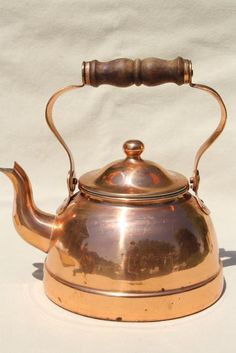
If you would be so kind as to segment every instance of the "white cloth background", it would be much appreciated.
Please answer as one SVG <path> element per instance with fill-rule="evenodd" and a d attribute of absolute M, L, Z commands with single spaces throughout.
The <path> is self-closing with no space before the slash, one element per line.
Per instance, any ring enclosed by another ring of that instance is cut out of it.
<path fill-rule="evenodd" d="M 209 352 L 220 353 L 235 350 L 236 306 L 235 178 L 236 174 L 235 152 L 236 148 L 235 138 L 236 38 L 236 2 L 232 0 L 189 1 L 185 0 L 122 0 L 118 1 L 100 0 L 35 0 L 29 1 L 0 0 L 0 166 L 10 167 L 16 159 L 26 170 L 31 179 L 37 204 L 46 211 L 53 212 L 66 196 L 66 181 L 68 162 L 66 155 L 47 127 L 44 117 L 45 104 L 50 95 L 57 89 L 69 84 L 81 82 L 81 64 L 83 60 L 97 59 L 103 61 L 121 57 L 142 58 L 154 56 L 171 60 L 179 55 L 192 60 L 195 82 L 208 84 L 217 90 L 225 100 L 229 115 L 228 123 L 224 134 L 206 154 L 200 164 L 201 180 L 200 195 L 211 209 L 220 247 L 232 252 L 231 265 L 224 268 L 227 288 L 223 298 L 215 305 L 203 312 L 186 318 L 159 323 L 137 324 L 114 323 L 85 318 L 66 312 L 50 302 L 44 295 L 41 281 L 31 275 L 37 269 L 31 264 L 43 262 L 44 254 L 26 244 L 17 236 L 11 221 L 11 211 L 13 195 L 12 188 L 5 176 L 0 175 L 0 350 L 5 353 L 22 352 L 58 352 L 127 352 L 131 353 L 152 352 Z M 186 87 L 179 87 L 171 84 L 153 88 L 139 87 L 120 89 L 111 87 L 89 88 L 68 94 L 59 102 L 55 111 L 57 125 L 74 152 L 78 176 L 87 171 L 101 167 L 107 163 L 122 157 L 122 144 L 126 139 L 139 138 L 146 144 L 144 158 L 153 160 L 168 168 L 191 176 L 194 154 L 199 145 L 213 130 L 219 121 L 219 110 L 214 100 L 208 95 Z"/>

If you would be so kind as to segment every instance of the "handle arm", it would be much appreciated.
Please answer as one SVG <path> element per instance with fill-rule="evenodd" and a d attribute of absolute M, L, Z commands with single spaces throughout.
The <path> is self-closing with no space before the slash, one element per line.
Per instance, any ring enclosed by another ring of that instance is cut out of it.
<path fill-rule="evenodd" d="M 200 181 L 200 177 L 198 168 L 199 162 L 202 156 L 205 152 L 214 142 L 222 132 L 224 129 L 227 119 L 227 111 L 224 103 L 223 100 L 219 94 L 213 89 L 208 86 L 200 84 L 192 83 L 189 85 L 194 88 L 202 90 L 210 94 L 215 98 L 219 105 L 221 114 L 220 121 L 217 126 L 217 127 L 214 131 L 200 147 L 197 152 L 194 161 L 193 175 L 190 179 L 190 182 L 193 190 L 196 194 L 197 196 Z"/>
<path fill-rule="evenodd" d="M 46 106 L 45 116 L 46 118 L 47 123 L 49 127 L 60 143 L 65 150 L 68 156 L 70 165 L 70 169 L 68 173 L 67 181 L 68 193 L 68 203 L 75 190 L 77 182 L 77 180 L 75 172 L 75 168 L 74 159 L 71 151 L 60 134 L 55 126 L 53 119 L 53 108 L 58 98 L 66 92 L 81 88 L 85 85 L 82 84 L 80 85 L 74 85 L 68 86 L 54 93 L 52 97 L 49 100 Z"/>

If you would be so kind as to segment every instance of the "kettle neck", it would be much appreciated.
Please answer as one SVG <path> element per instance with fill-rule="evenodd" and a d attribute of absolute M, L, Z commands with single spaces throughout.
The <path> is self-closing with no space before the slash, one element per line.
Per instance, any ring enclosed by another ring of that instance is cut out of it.
<path fill-rule="evenodd" d="M 14 189 L 14 202 L 13 217 L 15 228 L 24 240 L 42 251 L 47 252 L 49 248 L 50 240 L 51 235 L 55 218 L 55 215 L 50 214 L 40 210 L 35 204 L 31 184 L 27 175 L 23 169 L 19 164 L 15 163 L 13 168 L 0 168 L 0 171 L 4 173 L 12 182 Z"/>

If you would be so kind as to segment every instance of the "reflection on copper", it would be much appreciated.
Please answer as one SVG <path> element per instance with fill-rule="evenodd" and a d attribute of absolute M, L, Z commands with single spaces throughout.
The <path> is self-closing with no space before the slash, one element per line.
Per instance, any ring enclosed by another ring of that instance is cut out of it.
<path fill-rule="evenodd" d="M 120 234 L 119 245 L 121 251 L 124 247 L 125 238 L 126 234 L 127 224 L 126 220 L 127 208 L 125 207 L 120 210 L 120 213 L 118 217 L 118 227 L 120 230 Z"/>
<path fill-rule="evenodd" d="M 196 208 L 196 201 L 194 197 L 180 197 L 167 203 L 133 206 L 119 206 L 111 204 L 101 204 L 95 200 L 83 198 L 79 193 L 70 205 L 67 211 L 57 217 L 53 238 L 55 239 L 54 246 L 49 253 L 47 261 L 49 270 L 53 272 L 54 266 L 58 275 L 65 279 L 69 277 L 72 283 L 80 283 L 80 273 L 87 276 L 88 283 L 91 287 L 100 285 L 96 279 L 98 275 L 103 277 L 101 284 L 104 288 L 115 287 L 120 291 L 120 280 L 127 281 L 125 289 L 122 282 L 122 290 L 134 290 L 135 286 L 131 288 L 131 281 L 144 281 L 142 287 L 145 292 L 145 282 L 155 278 L 154 286 L 160 286 L 164 279 L 171 286 L 172 274 L 176 272 L 183 273 L 178 279 L 178 286 L 184 285 L 186 270 L 197 268 L 198 280 L 205 280 L 210 273 L 219 271 L 218 255 L 214 244 L 216 241 L 210 220 Z M 69 271 L 64 272 L 64 267 L 68 267 L 69 262 L 73 268 Z M 72 259 L 63 264 L 65 254 L 67 258 Z M 57 224 L 63 224 L 62 234 Z M 170 207 L 173 212 L 169 212 Z M 73 217 L 76 213 L 77 217 Z M 192 280 L 187 276 L 188 280 Z"/>

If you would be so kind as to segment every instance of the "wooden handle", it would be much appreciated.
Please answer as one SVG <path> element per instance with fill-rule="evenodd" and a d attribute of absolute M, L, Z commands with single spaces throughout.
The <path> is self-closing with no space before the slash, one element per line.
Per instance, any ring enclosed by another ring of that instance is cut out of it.
<path fill-rule="evenodd" d="M 87 62 L 83 62 L 82 71 L 83 83 L 95 87 L 97 87 L 103 84 L 107 84 L 120 87 L 127 87 L 134 84 L 138 86 L 142 84 L 149 86 L 155 86 L 170 82 L 175 83 L 178 85 L 182 85 L 185 83 L 191 83 L 192 69 L 191 61 L 178 57 L 173 60 L 164 60 L 157 58 L 147 58 L 143 60 L 138 59 L 134 60 L 122 58 L 106 62 L 100 62 L 96 60 Z"/>

